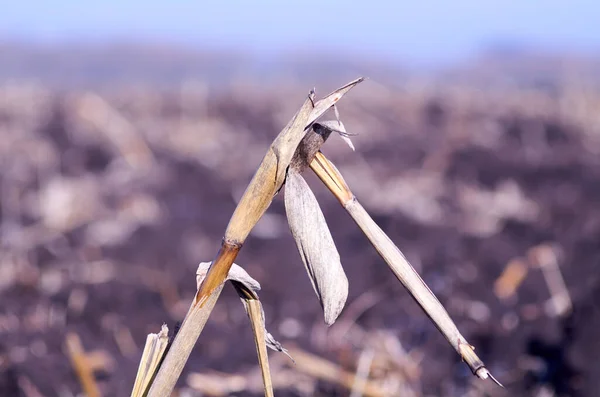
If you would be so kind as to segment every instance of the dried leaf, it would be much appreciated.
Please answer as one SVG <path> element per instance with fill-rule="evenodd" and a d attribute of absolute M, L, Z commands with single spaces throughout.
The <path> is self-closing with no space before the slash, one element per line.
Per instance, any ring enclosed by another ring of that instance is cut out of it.
<path fill-rule="evenodd" d="M 240 291 L 241 284 L 236 284 L 236 282 L 232 281 L 241 299 L 247 314 L 251 317 L 251 314 L 249 306 L 249 301 L 252 300 L 258 303 L 260 308 L 261 318 L 261 323 L 264 329 L 265 341 L 266 346 L 273 350 L 280 352 L 286 355 L 295 363 L 294 359 L 292 357 L 279 341 L 278 341 L 267 331 L 266 327 L 264 311 L 262 305 L 258 299 L 246 299 L 246 291 Z M 255 320 L 251 318 L 251 321 Z"/>
<path fill-rule="evenodd" d="M 266 327 L 265 329 L 266 335 L 266 345 L 273 350 L 275 350 L 284 354 L 290 358 L 295 365 L 295 361 L 293 358 L 289 353 L 288 350 L 283 347 L 281 343 L 276 340 L 275 339 L 270 333 L 266 331 Z M 263 312 L 263 317 L 264 315 L 264 310 Z"/>
<path fill-rule="evenodd" d="M 337 121 L 340 122 L 341 122 L 340 120 L 340 116 L 338 107 L 335 105 L 333 105 L 334 113 Z"/>
<path fill-rule="evenodd" d="M 342 135 L 340 135 L 340 136 L 352 150 L 353 151 L 355 151 L 355 148 L 352 142 L 349 137 Z"/>
<path fill-rule="evenodd" d="M 314 289 L 324 310 L 325 322 L 329 325 L 333 324 L 343 308 L 348 295 L 348 281 L 341 264 L 339 255 L 327 225 L 316 198 L 303 178 L 296 170 L 290 168 L 287 175 L 285 195 L 285 205 L 289 226 Z"/>
<path fill-rule="evenodd" d="M 348 91 L 361 82 L 365 80 L 361 77 L 356 79 L 337 89 L 322 99 L 314 103 L 314 108 L 310 115 L 308 120 L 307 127 L 320 118 L 329 108 L 337 103 Z"/>
<path fill-rule="evenodd" d="M 247 302 L 248 299 L 255 299 L 260 303 L 257 292 L 261 289 L 259 282 L 254 279 L 241 267 L 233 262 L 227 277 L 225 281 L 231 281 L 239 295 L 246 311 L 249 314 Z M 264 328 L 266 345 L 273 350 L 284 353 L 294 361 L 285 348 Z M 197 288 L 199 288 L 207 273 L 212 262 L 203 262 L 199 264 L 196 275 L 197 283 Z M 261 304 L 262 321 L 264 325 L 264 319 L 265 318 L 264 311 Z"/>
<path fill-rule="evenodd" d="M 255 293 L 261 289 L 260 284 L 254 279 L 241 267 L 233 262 L 225 281 L 229 281 L 230 280 L 238 282 L 245 286 L 249 290 Z M 196 274 L 197 286 L 199 288 L 207 273 L 209 269 L 212 262 L 203 262 L 199 264 Z"/>
<path fill-rule="evenodd" d="M 339 120 L 328 120 L 326 121 L 321 121 L 315 124 L 323 128 L 330 130 L 330 131 L 338 133 L 343 140 L 348 144 L 354 152 L 355 148 L 349 137 L 357 134 L 351 134 L 347 132 L 343 123 Z"/>

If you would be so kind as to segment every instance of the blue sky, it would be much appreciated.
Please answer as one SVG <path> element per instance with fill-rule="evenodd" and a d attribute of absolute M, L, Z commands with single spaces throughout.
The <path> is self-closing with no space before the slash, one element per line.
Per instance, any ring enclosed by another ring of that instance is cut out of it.
<path fill-rule="evenodd" d="M 592 0 L 569 1 L 565 0 L 506 0 L 502 1 L 464 0 L 382 1 L 372 0 L 364 2 L 309 0 L 302 2 L 270 1 L 167 1 L 143 0 L 82 2 L 65 0 L 45 1 L 12 1 L 0 0 L 0 39 L 13 39 L 52 43 L 68 41 L 151 41 L 179 43 L 199 48 L 205 47 L 241 50 L 263 56 L 272 56 L 282 51 L 321 49 L 332 49 L 347 53 L 413 62 L 437 63 L 456 60 L 472 55 L 490 43 L 522 44 L 532 48 L 600 54 L 600 2 Z"/>

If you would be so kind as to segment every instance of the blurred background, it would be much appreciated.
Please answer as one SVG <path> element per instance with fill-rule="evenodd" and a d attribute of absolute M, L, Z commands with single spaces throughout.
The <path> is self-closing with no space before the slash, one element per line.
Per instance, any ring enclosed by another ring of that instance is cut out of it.
<path fill-rule="evenodd" d="M 600 5 L 591 1 L 514 1 L 397 2 L 373 0 L 364 4 L 338 1 L 289 3 L 269 1 L 208 3 L 175 1 L 45 2 L 25 0 L 1 4 L 0 27 L 0 396 L 82 396 L 71 355 L 79 349 L 104 396 L 124 396 L 130 393 L 146 335 L 166 323 L 172 331 L 185 314 L 195 292 L 196 264 L 213 259 L 231 214 L 272 139 L 289 120 L 313 86 L 320 97 L 357 76 L 369 77 L 339 103 L 341 118 L 354 137 L 355 153 L 334 135 L 322 150 L 334 161 L 361 202 L 422 275 L 505 390 L 476 379 L 396 279 L 339 204 L 310 172 L 305 175 L 321 204 L 350 281 L 348 304 L 337 323 L 328 329 L 288 228 L 281 194 L 248 239 L 236 262 L 261 283 L 268 330 L 287 347 L 303 352 L 296 366 L 278 352 L 270 355 L 277 396 L 411 395 L 415 396 L 596 396 L 600 387 L 600 307 L 600 92 Z M 261 382 L 249 320 L 233 289 L 226 287 L 178 383 L 177 396 L 261 395 Z M 364 378 L 364 388 L 353 386 L 356 372 Z"/>

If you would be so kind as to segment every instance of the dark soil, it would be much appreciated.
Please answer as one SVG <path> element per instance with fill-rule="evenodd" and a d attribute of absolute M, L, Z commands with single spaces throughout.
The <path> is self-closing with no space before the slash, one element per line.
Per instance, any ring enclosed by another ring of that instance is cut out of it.
<path fill-rule="evenodd" d="M 129 396 L 145 336 L 166 322 L 172 330 L 183 315 L 195 291 L 194 269 L 199 262 L 213 259 L 238 198 L 261 157 L 282 124 L 273 114 L 284 109 L 275 96 L 260 106 L 224 95 L 212 98 L 204 114 L 188 114 L 196 120 L 215 119 L 228 121 L 225 130 L 243 128 L 224 139 L 214 135 L 202 145 L 215 144 L 218 158 L 233 168 L 226 171 L 166 143 L 183 112 L 176 95 L 157 96 L 161 114 L 149 104 L 136 111 L 136 100 L 126 97 L 108 100 L 147 141 L 153 155 L 150 167 L 129 171 L 121 152 L 100 133 L 80 121 L 71 96 L 52 94 L 38 113 L 39 121 L 30 122 L 12 108 L 0 109 L 0 132 L 10 141 L 3 153 L 1 194 L 3 281 L 0 285 L 0 396 L 34 396 L 26 391 L 27 380 L 44 395 L 64 395 L 81 390 L 64 348 L 66 332 L 77 333 L 87 351 L 104 350 L 115 362 L 96 374 L 101 389 L 108 396 Z M 386 182 L 427 172 L 441 175 L 441 191 L 434 199 L 444 215 L 436 222 L 422 221 L 399 207 L 381 205 L 356 183 L 362 173 L 348 178 L 359 199 L 379 224 L 415 264 L 487 366 L 508 389 L 504 393 L 490 387 L 493 395 L 533 396 L 542 385 L 563 396 L 595 396 L 600 388 L 600 343 L 596 333 L 600 326 L 600 161 L 584 139 L 585 127 L 552 114 L 532 116 L 517 110 L 473 112 L 457 117 L 455 106 L 441 96 L 432 104 L 416 104 L 419 122 L 405 121 L 414 111 L 397 109 L 408 94 L 394 96 L 383 110 L 362 102 L 358 88 L 347 108 L 340 104 L 347 129 L 363 115 L 377 116 L 380 124 L 356 139 L 358 158 L 332 141 L 332 156 L 345 175 L 353 165 L 370 164 L 377 186 L 393 188 Z M 384 298 L 356 319 L 365 331 L 392 330 L 407 351 L 417 349 L 424 354 L 418 386 L 424 395 L 462 395 L 479 383 L 395 278 L 342 208 L 312 176 L 308 176 L 328 221 L 350 282 L 349 304 L 369 290 L 381 293 Z M 236 261 L 260 282 L 269 330 L 286 345 L 290 343 L 339 363 L 339 350 L 325 349 L 314 342 L 313 329 L 325 329 L 320 309 L 286 225 L 281 192 L 269 210 L 275 225 L 271 235 L 251 234 Z M 256 354 L 248 321 L 233 289 L 227 286 L 179 382 L 184 387 L 187 373 L 212 370 L 243 374 L 255 365 Z M 510 260 L 526 256 L 529 249 L 545 242 L 557 247 L 559 265 L 573 301 L 573 310 L 563 318 L 547 315 L 543 308 L 550 295 L 540 269 L 531 268 L 513 300 L 501 301 L 494 293 L 494 283 Z M 465 225 L 481 221 L 464 202 L 464 185 L 485 192 L 495 192 L 510 181 L 538 210 L 531 216 L 498 215 L 496 229 L 490 232 L 473 231 Z M 95 197 L 101 204 L 84 203 L 80 221 L 53 228 L 38 209 L 49 180 L 60 177 L 91 181 L 77 188 L 77 197 Z M 143 197 L 158 205 L 160 215 L 147 222 L 134 217 L 123 227 L 131 199 Z M 114 219 L 117 237 L 108 244 L 90 231 L 98 221 Z M 493 143 L 481 146 L 475 138 L 482 134 L 477 119 L 495 123 L 500 132 Z M 290 317 L 304 326 L 294 341 L 281 336 L 280 323 Z M 340 387 L 318 383 L 316 392 L 322 395 L 347 395 Z M 482 317 L 470 315 L 464 303 L 479 302 L 490 314 Z M 126 330 L 138 346 L 130 353 L 117 341 Z M 466 116 L 465 135 L 454 135 L 453 120 Z M 40 155 L 56 157 L 55 165 L 40 165 Z M 247 134 L 257 138 L 250 148 L 243 139 Z M 203 126 L 197 126 L 198 139 L 203 138 Z"/>

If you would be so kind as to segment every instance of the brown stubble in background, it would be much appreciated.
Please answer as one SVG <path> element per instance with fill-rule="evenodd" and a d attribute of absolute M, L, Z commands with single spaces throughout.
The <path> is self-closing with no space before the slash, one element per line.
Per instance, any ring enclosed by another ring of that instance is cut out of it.
<path fill-rule="evenodd" d="M 500 99 L 465 87 L 459 93 L 469 101 L 457 101 L 455 91 L 399 92 L 379 87 L 377 107 L 351 97 L 341 108 L 347 128 L 361 134 L 353 140 L 358 152 L 354 155 L 343 145 L 330 143 L 327 150 L 367 209 L 416 266 L 494 374 L 514 381 L 505 385 L 516 395 L 529 395 L 522 380 L 540 358 L 527 354 L 528 345 L 553 344 L 566 347 L 567 358 L 560 362 L 583 372 L 570 383 L 581 386 L 582 395 L 593 395 L 599 381 L 590 374 L 598 373 L 596 331 L 600 323 L 597 307 L 598 279 L 595 274 L 600 258 L 595 237 L 600 231 L 597 188 L 600 180 L 593 116 L 598 96 L 576 96 L 566 89 L 571 106 L 564 108 L 539 93 L 505 92 Z M 128 394 L 138 362 L 123 355 L 114 340 L 120 328 L 128 328 L 139 343 L 165 320 L 179 318 L 169 313 L 188 309 L 194 282 L 188 272 L 203 255 L 211 255 L 239 195 L 237 185 L 246 185 L 275 130 L 265 133 L 254 120 L 236 119 L 232 107 L 245 110 L 240 115 L 258 114 L 257 104 L 224 94 L 208 100 L 209 115 L 191 113 L 183 125 L 177 100 L 148 91 L 151 101 L 118 89 L 105 97 L 147 141 L 156 158 L 148 173 L 136 173 L 122 164 L 122 153 L 84 121 L 77 111 L 78 92 L 63 98 L 41 88 L 31 91 L 2 88 L 2 185 L 3 279 L 1 292 L 3 349 L 2 385 L 8 387 L 22 377 L 31 380 L 42 393 L 55 394 L 58 381 L 74 392 L 79 387 L 62 349 L 65 328 L 79 333 L 86 350 L 104 349 L 117 363 L 100 371 L 99 384 L 108 395 Z M 393 279 L 364 238 L 325 190 L 314 187 L 337 244 L 350 282 L 349 304 L 374 287 L 394 302 L 381 301 L 357 318 L 357 328 L 371 333 L 384 328 L 392 331 L 420 368 L 429 367 L 429 377 L 409 378 L 418 390 L 435 395 L 458 395 L 472 388 L 471 377 L 411 299 Z M 259 275 L 249 270 L 262 284 L 269 328 L 284 344 L 287 337 L 307 349 L 352 369 L 358 355 L 349 344 L 335 350 L 318 335 L 322 322 L 319 304 L 313 299 L 310 308 L 300 308 L 295 302 L 309 299 L 312 293 L 284 222 L 282 200 L 277 197 L 270 211 L 272 218 L 243 250 L 244 264 L 263 273 Z M 563 253 L 559 264 L 572 295 L 574 314 L 567 324 L 544 313 L 544 303 L 550 297 L 542 274 L 530 271 L 513 301 L 501 302 L 490 288 L 509 262 L 544 240 L 559 244 Z M 247 321 L 234 293 L 218 304 L 225 313 L 207 324 L 206 334 L 224 341 L 241 339 L 240 344 L 198 344 L 198 357 L 192 359 L 190 371 L 214 369 L 240 374 L 256 357 Z M 425 108 L 433 97 L 442 107 L 446 121 L 439 128 L 449 130 L 459 117 L 466 133 L 445 152 L 446 165 L 433 174 L 420 169 L 425 156 L 436 152 L 439 130 L 429 129 Z M 243 155 L 231 150 L 232 142 L 244 142 L 246 135 L 264 136 L 264 140 Z M 165 308 L 162 296 L 168 282 L 181 294 L 178 303 Z M 272 100 L 260 116 L 281 112 L 280 101 Z M 296 319 L 303 332 L 296 336 L 285 327 Z M 239 133 L 232 124 L 248 124 L 248 130 Z M 315 383 L 322 394 L 332 390 L 327 385 Z M 218 174 L 216 165 L 227 162 L 229 168 Z M 270 115 L 273 126 L 286 123 Z M 156 275 L 139 277 L 147 269 Z M 571 325 L 572 337 L 562 330 Z"/>

